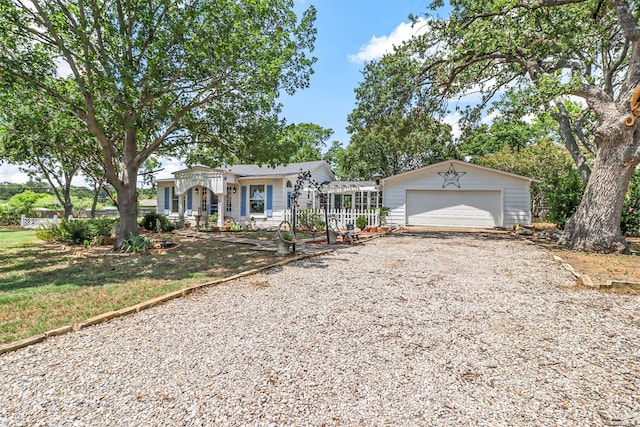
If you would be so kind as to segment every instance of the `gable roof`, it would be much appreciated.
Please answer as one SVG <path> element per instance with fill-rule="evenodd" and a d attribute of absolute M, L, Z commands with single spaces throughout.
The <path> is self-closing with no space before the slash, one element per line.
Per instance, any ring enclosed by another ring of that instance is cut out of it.
<path fill-rule="evenodd" d="M 296 175 L 300 172 L 308 170 L 312 172 L 321 168 L 325 168 L 331 178 L 336 178 L 328 163 L 324 160 L 317 161 L 293 163 L 285 165 L 280 165 L 273 167 L 269 165 L 264 165 L 260 166 L 252 164 L 247 164 L 227 166 L 222 166 L 218 168 L 211 168 L 199 164 L 189 168 L 179 170 L 172 173 L 174 175 L 186 172 L 209 171 L 217 171 L 229 173 L 235 175 L 240 178 L 276 178 Z M 170 181 L 174 178 L 158 180 L 156 181 Z"/>
<path fill-rule="evenodd" d="M 223 167 L 221 169 L 232 173 L 240 177 L 270 177 L 295 175 L 302 171 L 308 170 L 313 171 L 321 167 L 326 166 L 329 171 L 330 168 L 327 162 L 323 160 L 319 161 L 305 162 L 295 163 L 291 163 L 287 165 L 280 165 L 273 167 L 266 165 L 259 166 L 250 164 L 246 165 L 238 165 Z"/>
<path fill-rule="evenodd" d="M 405 177 L 414 174 L 424 172 L 430 169 L 445 167 L 451 164 L 461 165 L 486 171 L 530 182 L 541 182 L 538 179 L 526 177 L 492 168 L 491 168 L 458 160 L 449 160 L 430 165 L 417 169 L 382 179 L 382 181 L 385 182 L 390 180 L 394 180 L 401 177 Z"/>

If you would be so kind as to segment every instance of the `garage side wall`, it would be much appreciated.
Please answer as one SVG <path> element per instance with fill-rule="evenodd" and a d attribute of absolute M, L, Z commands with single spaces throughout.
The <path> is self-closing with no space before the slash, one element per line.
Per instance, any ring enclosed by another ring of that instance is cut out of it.
<path fill-rule="evenodd" d="M 391 209 L 386 223 L 396 225 L 407 225 L 408 216 L 407 209 L 407 193 L 415 199 L 416 191 L 425 190 L 423 194 L 427 197 L 447 194 L 448 198 L 454 197 L 464 206 L 465 197 L 469 196 L 477 198 L 484 194 L 491 195 L 499 206 L 496 205 L 495 226 L 509 228 L 517 223 L 524 224 L 531 224 L 530 192 L 530 181 L 493 171 L 460 162 L 453 163 L 456 175 L 449 175 L 450 179 L 459 183 L 460 187 L 453 183 L 443 186 L 446 182 L 444 176 L 452 163 L 446 162 L 386 179 L 384 183 L 383 200 L 383 205 Z M 452 227 L 461 226 L 457 223 L 451 223 Z M 496 192 L 500 192 L 501 197 L 495 197 Z M 424 204 L 430 204 L 428 198 Z M 434 205 L 439 204 L 434 200 Z"/>

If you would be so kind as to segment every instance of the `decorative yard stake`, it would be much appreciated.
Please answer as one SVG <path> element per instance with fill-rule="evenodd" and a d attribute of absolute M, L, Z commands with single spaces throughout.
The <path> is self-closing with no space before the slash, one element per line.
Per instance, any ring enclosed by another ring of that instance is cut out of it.
<path fill-rule="evenodd" d="M 297 215 L 296 210 L 297 200 L 303 190 L 305 181 L 309 186 L 320 192 L 321 196 L 323 195 L 322 189 L 328 182 L 319 183 L 313 179 L 310 170 L 299 172 L 298 177 L 294 186 L 291 196 L 292 222 L 292 229 L 295 236 L 295 232 L 297 225 Z M 329 243 L 329 235 L 327 201 L 326 199 L 324 203 L 325 222 L 325 226 L 327 237 L 327 243 Z M 292 250 L 295 255 L 296 246 L 293 242 Z"/>

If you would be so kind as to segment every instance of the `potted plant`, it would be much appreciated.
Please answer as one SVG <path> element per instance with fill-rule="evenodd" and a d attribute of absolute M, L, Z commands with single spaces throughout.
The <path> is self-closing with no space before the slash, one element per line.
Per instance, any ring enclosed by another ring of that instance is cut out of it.
<path fill-rule="evenodd" d="M 295 243 L 296 240 L 295 235 L 289 222 L 287 221 L 282 221 L 279 226 L 274 238 L 277 248 L 277 254 L 282 255 L 288 255 L 291 251 L 291 245 Z"/>
<path fill-rule="evenodd" d="M 230 231 L 231 229 L 232 223 L 233 225 L 233 220 L 230 218 L 226 218 L 225 221 L 224 230 L 226 231 Z"/>
<path fill-rule="evenodd" d="M 218 214 L 211 214 L 209 217 L 209 222 L 214 223 L 212 224 L 217 225 L 218 219 Z"/>

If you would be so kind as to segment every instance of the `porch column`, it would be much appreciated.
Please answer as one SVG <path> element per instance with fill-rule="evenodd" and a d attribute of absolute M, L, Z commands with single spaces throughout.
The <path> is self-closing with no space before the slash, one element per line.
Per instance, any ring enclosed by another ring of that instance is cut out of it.
<path fill-rule="evenodd" d="M 179 216 L 182 216 L 184 213 L 184 196 L 185 195 L 181 194 L 178 197 L 178 212 Z"/>
<path fill-rule="evenodd" d="M 220 194 L 216 194 L 216 195 L 218 199 L 218 221 L 217 226 L 222 227 L 224 226 L 224 220 L 226 212 L 226 195 L 227 194 L 224 193 Z M 212 192 L 212 196 L 213 198 L 213 194 Z"/>

